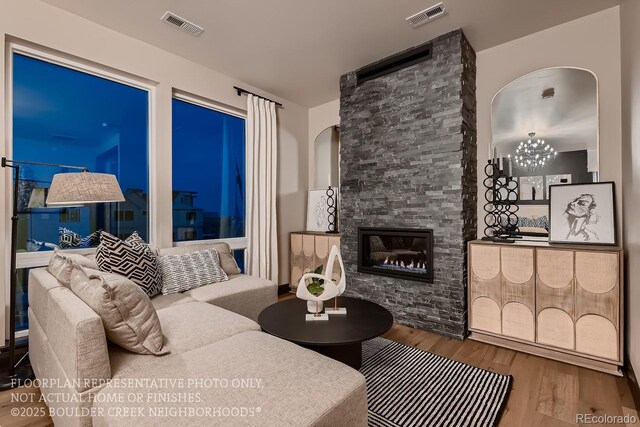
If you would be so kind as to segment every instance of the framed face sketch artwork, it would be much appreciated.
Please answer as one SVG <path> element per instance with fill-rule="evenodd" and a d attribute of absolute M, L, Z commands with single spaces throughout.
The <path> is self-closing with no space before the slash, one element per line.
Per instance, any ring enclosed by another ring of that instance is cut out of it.
<path fill-rule="evenodd" d="M 328 231 L 329 221 L 328 223 L 329 211 L 328 213 L 327 188 L 322 189 L 314 189 L 308 191 L 307 216 L 306 231 L 320 232 L 324 232 Z M 338 189 L 334 187 L 335 195 L 334 197 L 337 201 L 338 193 Z"/>
<path fill-rule="evenodd" d="M 615 191 L 613 182 L 558 185 L 550 185 L 550 226 L 549 239 L 550 243 L 594 244 L 599 245 L 616 245 Z"/>

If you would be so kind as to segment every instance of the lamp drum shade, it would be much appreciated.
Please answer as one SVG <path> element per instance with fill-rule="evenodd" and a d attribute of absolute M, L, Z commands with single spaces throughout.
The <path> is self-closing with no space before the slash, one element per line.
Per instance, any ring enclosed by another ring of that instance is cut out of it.
<path fill-rule="evenodd" d="M 84 172 L 55 174 L 48 192 L 46 204 L 50 206 L 55 205 L 85 204 L 94 203 L 121 202 L 125 200 L 115 175 L 111 174 L 96 173 Z"/>
<path fill-rule="evenodd" d="M 46 207 L 45 202 L 46 196 L 48 192 L 46 188 L 34 188 L 31 193 L 30 198 L 28 204 L 28 208 L 42 208 Z"/>

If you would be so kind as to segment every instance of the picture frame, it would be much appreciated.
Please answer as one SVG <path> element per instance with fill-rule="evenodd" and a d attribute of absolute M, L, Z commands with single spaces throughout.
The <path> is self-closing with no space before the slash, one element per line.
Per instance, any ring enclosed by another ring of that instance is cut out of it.
<path fill-rule="evenodd" d="M 329 215 L 327 199 L 327 188 L 321 188 L 319 189 L 312 189 L 308 191 L 307 210 L 306 231 L 311 232 L 327 232 L 329 229 L 329 223 L 328 219 Z M 335 207 L 337 207 L 339 193 L 338 188 L 330 187 L 335 191 L 334 198 Z"/>
<path fill-rule="evenodd" d="M 554 185 L 549 186 L 550 196 L 549 223 L 549 243 L 557 243 L 616 246 L 617 240 L 615 186 L 614 182 L 600 182 L 596 183 L 581 183 Z"/>

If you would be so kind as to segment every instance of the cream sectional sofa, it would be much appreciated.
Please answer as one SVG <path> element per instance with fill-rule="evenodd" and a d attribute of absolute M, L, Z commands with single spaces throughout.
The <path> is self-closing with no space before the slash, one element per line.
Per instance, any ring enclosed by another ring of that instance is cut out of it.
<path fill-rule="evenodd" d="M 228 282 L 209 285 L 179 294 L 153 297 L 152 302 L 158 314 L 169 355 L 159 356 L 134 354 L 107 342 L 100 317 L 43 267 L 30 271 L 29 287 L 30 359 L 53 420 L 56 426 L 285 426 L 365 426 L 367 422 L 367 401 L 364 377 L 348 366 L 262 332 L 256 320 L 260 310 L 277 301 L 277 287 L 274 283 L 242 274 L 231 274 Z M 160 255 L 203 249 L 201 245 L 160 250 Z M 215 244 L 222 257 L 231 255 L 231 249 L 225 244 Z"/>

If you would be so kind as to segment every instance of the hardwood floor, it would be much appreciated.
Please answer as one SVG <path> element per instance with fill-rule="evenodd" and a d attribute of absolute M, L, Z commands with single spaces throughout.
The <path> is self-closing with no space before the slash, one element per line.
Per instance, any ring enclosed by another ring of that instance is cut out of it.
<path fill-rule="evenodd" d="M 499 425 L 503 427 L 556 427 L 583 425 L 576 422 L 576 414 L 613 415 L 638 415 L 627 379 L 614 376 L 470 340 L 461 341 L 395 324 L 392 329 L 384 336 L 389 339 L 412 346 L 498 373 L 513 376 L 513 385 Z M 27 427 L 45 427 L 54 425 L 47 416 L 17 417 L 12 415 L 10 411 L 46 411 L 46 406 L 38 402 L 40 394 L 38 390 L 33 388 L 0 392 L 0 427 L 22 426 Z M 29 402 L 15 402 L 16 396 L 26 396 L 33 393 Z"/>
<path fill-rule="evenodd" d="M 582 368 L 471 340 L 459 341 L 435 334 L 399 325 L 395 326 L 383 337 L 501 374 L 513 375 L 513 385 L 499 425 L 503 427 L 545 427 L 585 425 L 595 425 L 576 423 L 576 414 L 611 415 L 638 415 L 627 379 Z"/>

